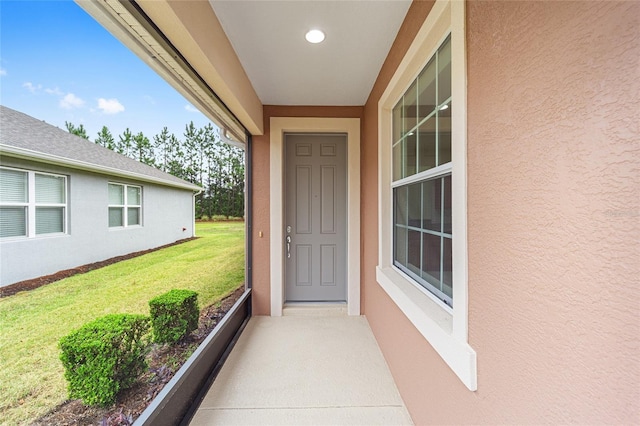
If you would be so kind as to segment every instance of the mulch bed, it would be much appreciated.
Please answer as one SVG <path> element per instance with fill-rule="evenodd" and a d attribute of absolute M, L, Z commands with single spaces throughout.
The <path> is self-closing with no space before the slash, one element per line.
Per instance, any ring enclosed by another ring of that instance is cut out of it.
<path fill-rule="evenodd" d="M 40 426 L 47 425 L 65 426 L 70 425 L 99 425 L 104 426 L 131 425 L 165 386 L 193 352 L 210 333 L 244 292 L 243 285 L 220 302 L 205 309 L 201 312 L 199 320 L 199 328 L 181 342 L 174 346 L 162 345 L 154 345 L 148 357 L 149 368 L 132 387 L 120 394 L 115 405 L 108 408 L 91 407 L 85 406 L 80 400 L 67 400 L 36 421 L 32 425 Z"/>

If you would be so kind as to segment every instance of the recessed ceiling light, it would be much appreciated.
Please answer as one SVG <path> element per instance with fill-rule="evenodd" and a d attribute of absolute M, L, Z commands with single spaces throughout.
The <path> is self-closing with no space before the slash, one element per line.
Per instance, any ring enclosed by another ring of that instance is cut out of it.
<path fill-rule="evenodd" d="M 441 108 L 440 106 L 440 110 L 445 110 L 449 108 L 449 106 L 450 105 L 447 104 L 443 105 Z"/>
<path fill-rule="evenodd" d="M 325 34 L 320 30 L 315 29 L 308 31 L 305 36 L 305 37 L 308 42 L 316 44 L 322 42 L 325 38 Z"/>

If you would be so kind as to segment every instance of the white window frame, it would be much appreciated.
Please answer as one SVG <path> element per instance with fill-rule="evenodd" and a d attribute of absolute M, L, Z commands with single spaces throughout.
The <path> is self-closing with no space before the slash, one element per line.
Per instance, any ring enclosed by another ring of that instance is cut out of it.
<path fill-rule="evenodd" d="M 107 189 L 110 185 L 114 185 L 123 187 L 123 194 L 124 204 L 108 204 L 107 213 L 110 208 L 123 208 L 123 226 L 111 226 L 108 221 L 109 217 L 107 215 L 107 224 L 109 229 L 117 229 L 141 227 L 143 222 L 143 187 L 140 185 L 133 185 L 116 182 L 108 182 Z M 140 197 L 140 204 L 130 204 L 128 198 L 128 188 L 139 188 Z M 128 208 L 138 208 L 140 212 L 139 215 L 139 223 L 131 225 L 128 222 Z"/>
<path fill-rule="evenodd" d="M 476 353 L 468 342 L 467 228 L 466 139 L 466 58 L 465 35 L 465 2 L 437 0 L 384 92 L 378 104 L 379 136 L 378 145 L 379 195 L 379 254 L 376 277 L 379 284 L 470 391 L 477 391 L 477 366 Z M 453 306 L 449 307 L 393 265 L 393 203 L 392 180 L 392 110 L 450 33 L 451 35 L 452 105 L 452 139 L 451 144 L 453 264 Z"/>
<path fill-rule="evenodd" d="M 0 169 L 13 170 L 27 174 L 27 202 L 23 203 L 1 203 L 1 207 L 24 207 L 27 209 L 26 218 L 26 235 L 22 236 L 6 237 L 2 238 L 3 241 L 15 239 L 36 238 L 41 238 L 55 236 L 67 235 L 68 231 L 68 181 L 67 176 L 59 174 L 1 166 Z M 51 176 L 64 179 L 64 203 L 36 203 L 36 192 L 35 175 Z M 50 233 L 36 234 L 36 207 L 50 207 L 63 208 L 63 231 Z"/>

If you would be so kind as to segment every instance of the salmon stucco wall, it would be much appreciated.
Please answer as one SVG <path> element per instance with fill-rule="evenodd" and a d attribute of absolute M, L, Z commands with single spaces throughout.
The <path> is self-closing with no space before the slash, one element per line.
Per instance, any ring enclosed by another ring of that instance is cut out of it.
<path fill-rule="evenodd" d="M 251 166 L 252 180 L 252 229 L 250 237 L 252 242 L 252 315 L 270 315 L 270 289 L 269 285 L 270 273 L 270 239 L 269 225 L 270 221 L 269 206 L 270 189 L 269 166 L 269 119 L 264 119 L 264 134 L 252 136 L 252 162 Z"/>
<path fill-rule="evenodd" d="M 270 240 L 271 236 L 269 231 L 270 223 L 270 160 L 270 117 L 312 117 L 335 118 L 363 118 L 363 106 L 273 106 L 265 105 L 263 109 L 264 115 L 264 135 L 253 136 L 253 162 L 252 166 L 253 188 L 253 231 L 251 236 L 253 243 L 253 263 L 252 315 L 271 315 L 270 280 Z"/>
<path fill-rule="evenodd" d="M 377 261 L 374 240 L 363 243 L 363 307 L 415 424 L 640 424 L 640 304 L 640 106 L 640 2 L 473 2 L 466 5 L 468 102 L 467 163 L 468 192 L 469 342 L 478 356 L 478 391 L 468 391 L 375 281 L 374 268 Z M 374 136 L 379 93 L 374 91 L 365 109 L 363 156 L 363 181 L 374 179 L 377 159 Z M 377 208 L 376 192 L 363 184 L 363 236 L 376 235 L 377 221 L 365 215 Z M 423 21 L 424 9 L 414 3 L 392 51 L 403 52 L 410 42 L 415 17 Z M 385 87 L 397 64 L 389 60 L 378 79 Z"/>

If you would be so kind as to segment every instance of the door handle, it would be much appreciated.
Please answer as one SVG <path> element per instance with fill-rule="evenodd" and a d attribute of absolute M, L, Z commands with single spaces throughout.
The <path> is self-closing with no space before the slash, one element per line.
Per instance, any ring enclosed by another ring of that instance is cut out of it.
<path fill-rule="evenodd" d="M 286 238 L 286 244 L 287 254 L 287 258 L 289 258 L 291 257 L 290 250 L 291 236 L 288 235 Z"/>

